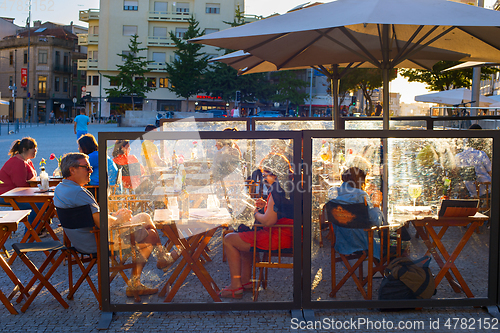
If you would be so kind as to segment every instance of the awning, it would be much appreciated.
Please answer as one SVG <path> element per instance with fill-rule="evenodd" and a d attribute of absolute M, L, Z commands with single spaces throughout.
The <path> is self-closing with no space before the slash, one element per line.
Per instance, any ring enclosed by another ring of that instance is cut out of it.
<path fill-rule="evenodd" d="M 108 100 L 109 103 L 122 104 L 132 104 L 132 98 L 130 97 L 112 97 L 108 98 Z M 142 104 L 143 102 L 143 98 L 141 97 L 134 97 L 134 104 Z"/>

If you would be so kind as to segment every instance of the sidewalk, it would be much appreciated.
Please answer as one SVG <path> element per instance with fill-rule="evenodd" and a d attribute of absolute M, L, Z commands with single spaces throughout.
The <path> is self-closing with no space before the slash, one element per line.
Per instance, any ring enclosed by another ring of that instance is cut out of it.
<path fill-rule="evenodd" d="M 424 309 L 420 311 L 380 312 L 375 309 L 343 310 L 319 310 L 315 311 L 317 323 L 311 323 L 309 327 L 318 329 L 313 331 L 370 332 L 403 331 L 397 328 L 400 321 L 405 325 L 404 330 L 410 332 L 448 332 L 452 331 L 471 332 L 484 332 L 484 322 L 489 319 L 492 324 L 497 323 L 495 327 L 498 331 L 500 324 L 483 309 L 479 308 L 466 307 L 458 308 Z M 292 321 L 288 311 L 221 311 L 216 312 L 170 312 L 116 313 L 108 332 L 185 332 L 291 332 L 304 331 L 297 328 L 308 327 Z M 74 300 L 68 302 L 70 309 L 63 309 L 58 302 L 43 289 L 41 294 L 24 314 L 10 315 L 4 307 L 0 305 L 0 332 L 97 332 L 96 328 L 101 316 L 97 302 L 85 283 L 75 296 Z M 34 164 L 38 170 L 41 157 L 48 159 L 52 152 L 58 156 L 68 152 L 78 150 L 72 124 L 50 124 L 23 128 L 17 134 L 7 135 L 3 127 L 0 139 L 0 166 L 9 158 L 7 154 L 13 141 L 29 135 L 37 140 L 39 149 Z M 142 131 L 142 128 L 119 127 L 115 124 L 91 124 L 88 131 L 97 138 L 98 132 L 109 131 Z M 51 280 L 65 298 L 67 291 L 67 271 L 65 266 L 61 266 Z M 24 283 L 32 276 L 23 266 L 21 260 L 16 260 L 12 267 Z M 3 272 L 0 270 L 0 285 L 4 293 L 10 292 L 12 285 Z M 18 232 L 6 244 L 6 249 L 11 250 L 11 244 L 20 240 L 23 232 Z M 51 172 L 57 166 L 55 161 L 47 161 L 47 169 Z M 14 301 L 17 310 L 21 307 Z M 387 324 L 391 321 L 393 329 Z M 227 267 L 223 266 L 224 274 Z M 334 327 L 343 324 L 340 328 Z"/>

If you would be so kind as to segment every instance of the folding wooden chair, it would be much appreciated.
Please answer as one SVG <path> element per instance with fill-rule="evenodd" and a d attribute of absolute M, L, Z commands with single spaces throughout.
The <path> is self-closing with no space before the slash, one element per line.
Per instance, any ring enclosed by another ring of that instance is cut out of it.
<path fill-rule="evenodd" d="M 65 209 L 56 207 L 57 214 L 64 230 L 64 243 L 67 249 L 68 269 L 69 291 L 67 299 L 71 299 L 85 279 L 99 303 L 101 309 L 100 276 L 100 268 L 98 264 L 98 284 L 97 289 L 92 281 L 89 274 L 92 269 L 99 261 L 99 230 L 94 223 L 91 209 L 89 205 L 86 205 L 77 207 Z M 95 253 L 87 253 L 81 252 L 72 246 L 71 242 L 66 233 L 67 229 L 71 230 L 80 229 L 84 229 L 93 234 L 97 250 Z M 73 284 L 73 265 L 77 265 L 82 273 L 77 282 Z"/>
<path fill-rule="evenodd" d="M 25 312 L 44 286 L 64 308 L 68 308 L 69 306 L 63 299 L 60 294 L 49 281 L 50 278 L 66 257 L 66 248 L 60 241 L 51 241 L 49 242 L 17 243 L 11 245 L 17 254 L 34 275 L 34 276 L 26 286 L 17 300 L 18 304 L 22 301 L 24 294 L 26 294 L 37 281 L 40 281 L 33 292 L 22 307 L 20 311 Z M 35 252 L 50 252 L 39 268 L 30 260 L 27 254 Z M 45 270 L 52 262 L 52 265 L 44 276 L 43 274 Z M 53 260 L 58 253 L 59 253 L 58 259 Z"/>
<path fill-rule="evenodd" d="M 332 239 L 331 246 L 331 262 L 332 290 L 329 297 L 336 297 L 336 294 L 347 281 L 352 278 L 363 298 L 368 300 L 372 298 L 373 280 L 373 275 L 377 272 L 383 273 L 386 266 L 390 263 L 391 257 L 401 256 L 402 252 L 400 230 L 398 230 L 397 244 L 395 249 L 391 246 L 389 226 L 370 226 L 368 207 L 366 203 L 344 204 L 335 203 L 334 201 L 330 201 L 323 207 L 323 216 L 327 216 L 330 226 L 330 230 Z M 341 253 L 335 249 L 336 241 L 335 229 L 342 230 L 336 228 L 343 228 L 344 232 L 348 230 L 352 237 L 367 239 L 363 250 L 352 253 Z M 337 284 L 336 278 L 336 263 L 342 262 L 348 271 Z M 374 244 L 376 244 L 375 237 L 375 233 L 379 233 L 380 259 L 374 258 Z M 365 277 L 363 273 L 363 263 L 367 261 L 368 271 Z M 364 289 L 365 284 L 368 287 Z M 350 263 L 355 260 L 354 264 Z"/>
<path fill-rule="evenodd" d="M 293 269 L 293 248 L 282 248 L 282 232 L 284 228 L 291 228 L 293 233 L 293 225 L 288 225 L 280 224 L 269 227 L 269 250 L 263 250 L 256 247 L 258 226 L 254 226 L 253 259 L 253 301 L 257 301 L 260 287 L 261 285 L 265 290 L 267 288 L 268 274 L 268 269 L 271 268 Z M 271 250 L 272 229 L 278 229 L 278 246 L 277 250 Z M 259 277 L 257 278 L 256 272 L 259 267 Z M 291 262 L 288 260 L 283 260 L 283 258 L 292 258 Z M 262 259 L 261 261 L 259 253 L 263 253 Z"/>

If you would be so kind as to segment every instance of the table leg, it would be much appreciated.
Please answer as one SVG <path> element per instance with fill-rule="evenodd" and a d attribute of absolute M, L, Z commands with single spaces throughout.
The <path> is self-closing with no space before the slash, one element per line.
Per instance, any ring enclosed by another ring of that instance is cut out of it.
<path fill-rule="evenodd" d="M 421 226 L 415 226 L 416 229 L 424 243 L 427 247 L 429 251 L 428 251 L 432 256 L 441 269 L 444 267 L 444 263 L 435 247 L 429 238 L 429 234 L 428 233 L 430 229 L 435 233 L 432 226 L 426 224 L 425 229 Z M 460 293 L 461 289 L 459 288 L 458 284 L 453 278 L 449 272 L 446 272 L 445 276 L 447 279 L 450 285 L 456 293 Z M 436 288 L 440 281 L 435 279 Z"/>

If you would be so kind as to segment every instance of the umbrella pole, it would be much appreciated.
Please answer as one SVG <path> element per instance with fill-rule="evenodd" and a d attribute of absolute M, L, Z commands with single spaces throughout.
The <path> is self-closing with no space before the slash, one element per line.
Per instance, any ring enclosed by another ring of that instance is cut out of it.
<path fill-rule="evenodd" d="M 383 129 L 385 130 L 389 130 L 389 111 L 390 113 L 389 102 L 390 97 L 389 90 L 389 69 L 385 68 L 382 69 L 383 89 Z"/>
<path fill-rule="evenodd" d="M 339 99 L 339 84 L 340 82 L 338 70 L 338 65 L 334 65 L 332 69 L 333 69 L 333 75 L 331 76 L 333 92 L 333 102 L 332 119 L 334 123 L 334 129 L 336 130 L 340 129 L 340 120 Z"/>

